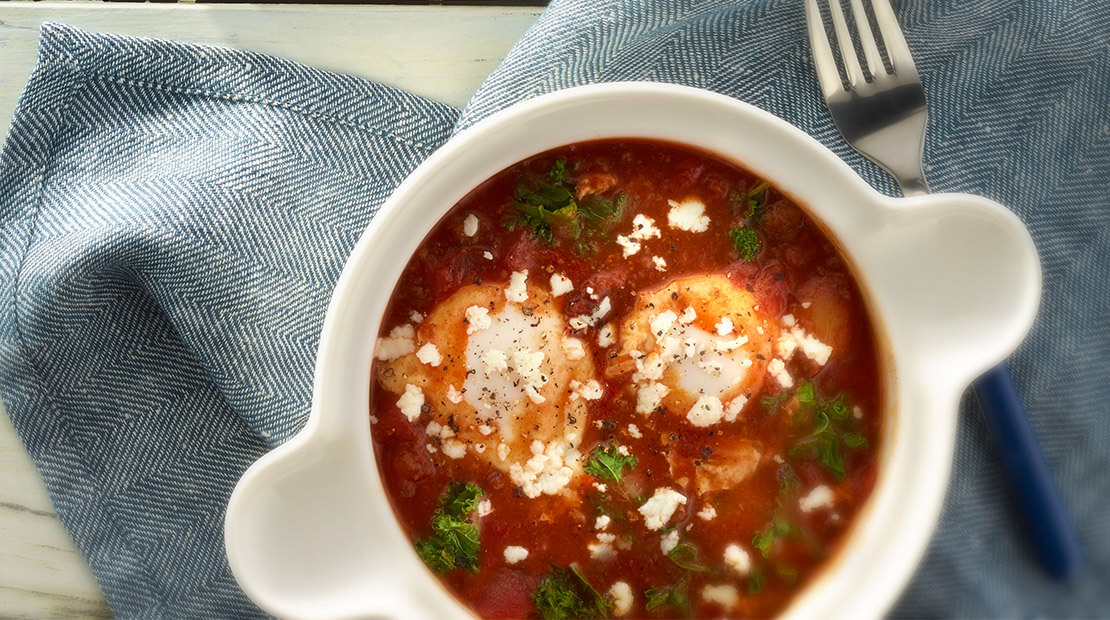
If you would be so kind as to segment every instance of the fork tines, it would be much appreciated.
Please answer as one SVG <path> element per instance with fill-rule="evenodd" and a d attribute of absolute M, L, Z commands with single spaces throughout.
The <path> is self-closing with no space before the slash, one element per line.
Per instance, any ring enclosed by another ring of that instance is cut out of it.
<path fill-rule="evenodd" d="M 898 22 L 888 0 L 866 0 L 871 10 L 864 8 L 865 0 L 847 0 L 851 8 L 851 25 L 846 17 L 840 0 L 806 0 L 806 13 L 810 39 L 814 47 L 815 63 L 822 89 L 826 94 L 843 89 L 857 89 L 886 75 L 899 75 L 906 78 L 917 79 L 917 72 L 909 49 Z M 825 3 L 827 13 L 831 20 L 833 36 L 837 43 L 836 51 L 830 44 L 826 19 L 820 6 Z M 864 55 L 862 62 L 857 53 L 857 44 Z M 879 39 L 873 35 L 872 23 L 877 28 Z"/>

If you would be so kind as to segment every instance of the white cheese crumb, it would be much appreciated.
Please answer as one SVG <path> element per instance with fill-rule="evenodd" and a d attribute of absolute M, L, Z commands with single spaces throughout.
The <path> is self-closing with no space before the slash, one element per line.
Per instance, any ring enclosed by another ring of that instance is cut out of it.
<path fill-rule="evenodd" d="M 590 553 L 592 559 L 601 560 L 612 556 L 613 552 L 612 544 L 604 542 L 592 542 L 587 544 L 587 547 Z"/>
<path fill-rule="evenodd" d="M 500 461 L 506 461 L 511 451 L 510 447 L 506 443 L 501 443 L 498 445 L 497 454 Z"/>
<path fill-rule="evenodd" d="M 599 515 L 595 521 L 594 529 L 600 530 L 604 530 L 608 526 L 612 519 L 607 515 Z"/>
<path fill-rule="evenodd" d="M 507 564 L 515 564 L 527 558 L 530 552 L 526 548 L 519 546 L 507 546 L 503 552 L 505 560 Z"/>
<path fill-rule="evenodd" d="M 657 340 L 665 336 L 675 323 L 678 317 L 674 312 L 668 310 L 661 313 L 652 318 L 650 322 L 651 333 L 655 336 Z"/>
<path fill-rule="evenodd" d="M 662 554 L 665 555 L 669 554 L 678 544 L 679 538 L 679 534 L 677 530 L 672 530 L 661 538 L 660 546 Z"/>
<path fill-rule="evenodd" d="M 574 289 L 572 281 L 561 274 L 553 274 L 550 279 L 550 283 L 552 296 L 557 297 L 567 293 Z"/>
<path fill-rule="evenodd" d="M 669 388 L 664 384 L 652 381 L 638 387 L 636 411 L 642 414 L 648 414 L 654 411 L 661 405 L 663 397 L 669 392 Z"/>
<path fill-rule="evenodd" d="M 751 568 L 751 559 L 749 554 L 736 543 L 727 546 L 724 553 L 724 563 L 739 575 L 744 576 L 750 572 Z"/>
<path fill-rule="evenodd" d="M 795 317 L 791 314 L 784 314 L 781 319 L 782 324 L 787 327 L 791 327 L 795 325 L 796 321 Z"/>
<path fill-rule="evenodd" d="M 668 204 L 672 207 L 668 213 L 668 223 L 670 227 L 692 232 L 703 232 L 707 230 L 711 219 L 704 214 L 705 205 L 697 199 L 687 198 L 682 203 L 672 200 L 668 200 Z"/>
<path fill-rule="evenodd" d="M 736 419 L 743 409 L 748 400 L 747 396 L 741 394 L 735 397 L 730 401 L 725 409 L 724 420 L 730 422 Z"/>
<path fill-rule="evenodd" d="M 425 401 L 424 395 L 421 389 L 417 386 L 408 383 L 405 387 L 405 391 L 398 400 L 397 404 L 401 412 L 410 422 L 414 422 L 419 416 Z"/>
<path fill-rule="evenodd" d="M 493 431 L 492 427 L 487 424 L 480 424 L 478 427 L 478 431 L 484 436 L 489 436 Z"/>
<path fill-rule="evenodd" d="M 463 225 L 463 232 L 468 237 L 473 237 L 477 232 L 479 223 L 477 218 L 472 214 L 468 214 L 464 220 Z"/>
<path fill-rule="evenodd" d="M 653 381 L 661 378 L 665 369 L 665 364 L 661 357 L 658 353 L 652 352 L 646 356 L 635 360 L 637 372 L 633 374 L 632 379 L 637 382 L 645 380 L 649 380 Z"/>
<path fill-rule="evenodd" d="M 392 361 L 415 350 L 415 330 L 411 324 L 405 324 L 393 328 L 387 336 L 378 339 L 375 348 L 375 358 L 382 361 Z"/>
<path fill-rule="evenodd" d="M 474 452 L 478 454 L 483 454 L 487 447 L 485 443 L 478 443 L 472 445 Z"/>
<path fill-rule="evenodd" d="M 617 235 L 616 240 L 617 244 L 621 246 L 623 250 L 621 255 L 625 258 L 632 256 L 639 252 L 642 246 L 640 242 L 634 240 L 627 236 L 621 235 Z"/>
<path fill-rule="evenodd" d="M 679 322 L 684 325 L 692 323 L 696 319 L 697 315 L 695 311 L 692 307 L 687 307 L 679 318 Z"/>
<path fill-rule="evenodd" d="M 487 349 L 481 357 L 486 373 L 500 373 L 508 370 L 508 358 L 505 352 L 495 349 Z"/>
<path fill-rule="evenodd" d="M 633 220 L 633 230 L 629 237 L 639 240 L 646 240 L 652 238 L 661 238 L 661 232 L 659 228 L 654 225 L 654 219 L 648 217 L 638 213 Z"/>
<path fill-rule="evenodd" d="M 748 342 L 748 337 L 744 335 L 741 335 L 732 340 L 719 340 L 714 342 L 714 351 L 725 353 L 730 352 L 742 346 Z"/>
<path fill-rule="evenodd" d="M 727 611 L 731 610 L 738 604 L 740 599 L 737 589 L 732 584 L 712 585 L 708 584 L 703 587 L 701 594 L 703 600 L 708 603 L 715 603 L 721 606 Z"/>
<path fill-rule="evenodd" d="M 615 344 L 616 340 L 615 334 L 615 330 L 612 323 L 606 323 L 601 329 L 598 336 L 598 343 L 600 347 L 605 348 Z"/>
<path fill-rule="evenodd" d="M 715 326 L 717 333 L 721 336 L 725 336 L 729 335 L 733 332 L 734 326 L 733 322 L 728 317 L 723 317 Z"/>
<path fill-rule="evenodd" d="M 483 253 L 483 257 L 488 260 L 493 260 L 494 258 L 493 254 L 492 253 L 488 251 L 484 251 Z"/>
<path fill-rule="evenodd" d="M 571 397 L 572 401 L 576 396 L 588 401 L 600 399 L 604 392 L 598 381 L 592 379 L 585 384 L 582 384 L 575 380 L 571 380 L 570 387 L 573 391 Z"/>
<path fill-rule="evenodd" d="M 772 358 L 768 363 L 767 367 L 769 374 L 777 380 L 780 386 L 784 388 L 789 388 L 793 386 L 794 382 L 792 377 L 786 369 L 783 361 L 778 358 Z"/>
<path fill-rule="evenodd" d="M 613 600 L 613 614 L 617 616 L 622 616 L 630 612 L 635 599 L 631 587 L 626 582 L 618 581 L 613 584 L 608 591 Z"/>
<path fill-rule="evenodd" d="M 444 454 L 453 459 L 459 459 L 466 455 L 466 444 L 454 438 L 443 441 L 442 448 Z"/>
<path fill-rule="evenodd" d="M 818 485 L 811 490 L 807 495 L 799 500 L 799 507 L 802 512 L 807 513 L 819 508 L 831 508 L 833 504 L 833 494 L 830 488 L 825 485 Z"/>
<path fill-rule="evenodd" d="M 453 384 L 449 384 L 446 395 L 447 398 L 451 403 L 456 404 L 460 403 L 463 399 L 463 396 Z"/>
<path fill-rule="evenodd" d="M 798 344 L 804 354 L 819 365 L 824 366 L 828 361 L 832 352 L 832 347 L 823 343 L 811 335 L 798 329 L 794 337 L 798 340 Z"/>
<path fill-rule="evenodd" d="M 476 305 L 472 305 L 466 309 L 465 314 L 468 325 L 467 330 L 467 334 L 469 335 L 490 327 L 491 321 L 488 308 Z"/>
<path fill-rule="evenodd" d="M 706 427 L 717 423 L 722 419 L 724 412 L 722 403 L 716 396 L 704 395 L 695 402 L 688 412 L 686 417 L 694 426 L 701 427 Z"/>
<path fill-rule="evenodd" d="M 583 340 L 572 337 L 566 337 L 562 342 L 562 348 L 567 360 L 574 361 L 582 359 L 586 356 Z"/>
<path fill-rule="evenodd" d="M 430 453 L 434 453 L 438 452 L 438 448 L 434 445 L 430 443 L 429 443 L 425 445 L 426 450 Z"/>
<path fill-rule="evenodd" d="M 812 305 L 811 302 L 807 301 L 801 303 L 802 308 L 807 309 Z"/>
<path fill-rule="evenodd" d="M 697 514 L 698 517 L 704 520 L 709 521 L 717 517 L 717 512 L 715 508 L 712 504 L 706 504 Z"/>
<path fill-rule="evenodd" d="M 858 406 L 853 406 L 852 411 L 853 417 L 858 420 L 863 418 L 863 413 L 862 409 Z"/>
<path fill-rule="evenodd" d="M 418 360 L 425 364 L 432 366 L 438 366 L 442 361 L 442 357 L 437 348 L 433 343 L 426 343 L 416 353 Z"/>
<path fill-rule="evenodd" d="M 479 518 L 487 516 L 492 513 L 492 504 L 489 498 L 482 498 L 478 503 L 477 508 L 477 513 Z"/>
<path fill-rule="evenodd" d="M 666 272 L 667 264 L 665 259 L 659 256 L 652 256 L 652 260 L 656 270 L 662 272 Z"/>
<path fill-rule="evenodd" d="M 637 438 L 642 438 L 643 435 L 636 425 L 630 423 L 628 426 L 628 433 L 630 437 Z"/>
<path fill-rule="evenodd" d="M 513 302 L 522 303 L 528 299 L 526 284 L 528 274 L 528 270 L 524 270 L 519 272 L 513 272 L 510 276 L 510 282 L 505 291 L 505 296 L 508 301 Z"/>
<path fill-rule="evenodd" d="M 555 494 L 568 485 L 575 473 L 578 466 L 580 455 L 574 442 L 557 439 L 546 445 L 537 440 L 532 442 L 531 447 L 532 457 L 524 464 L 514 463 L 510 465 L 509 473 L 512 480 L 528 498 L 538 497 L 542 494 Z"/>
<path fill-rule="evenodd" d="M 571 318 L 569 321 L 570 326 L 575 330 L 579 330 L 594 326 L 609 313 L 612 308 L 610 299 L 607 295 L 600 303 L 596 311 L 591 315 L 581 315 Z"/>
<path fill-rule="evenodd" d="M 638 508 L 638 512 L 645 518 L 645 526 L 651 530 L 658 530 L 665 526 L 679 506 L 687 503 L 687 497 L 669 488 L 659 488 L 654 492 L 653 496 Z"/>
<path fill-rule="evenodd" d="M 424 318 L 422 314 L 414 310 L 410 314 L 410 320 L 414 323 L 418 324 L 422 322 L 423 318 Z"/>

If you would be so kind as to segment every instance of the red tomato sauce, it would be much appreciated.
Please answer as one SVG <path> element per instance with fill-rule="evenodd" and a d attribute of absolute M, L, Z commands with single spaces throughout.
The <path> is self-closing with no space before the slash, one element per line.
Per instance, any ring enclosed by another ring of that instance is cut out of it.
<path fill-rule="evenodd" d="M 482 283 L 508 287 L 512 273 L 527 270 L 530 284 L 547 289 L 549 276 L 559 273 L 573 283 L 573 290 L 550 301 L 565 318 L 593 314 L 607 297 L 612 308 L 599 324 L 565 332 L 582 340 L 605 397 L 588 401 L 585 419 L 574 421 L 581 457 L 571 481 L 557 493 L 528 497 L 508 472 L 469 450 L 463 458 L 450 458 L 425 427 L 441 402 L 423 402 L 417 416 L 403 414 L 398 393 L 385 388 L 395 362 L 375 360 L 370 402 L 374 448 L 382 478 L 399 521 L 414 543 L 433 535 L 432 517 L 452 482 L 470 482 L 480 487 L 493 510 L 463 516 L 479 533 L 476 567 L 445 570 L 438 576 L 462 603 L 482 617 L 543 617 L 535 599 L 542 582 L 557 567 L 575 567 L 599 595 L 602 612 L 630 617 L 766 617 L 781 612 L 835 553 L 873 488 L 883 418 L 882 375 L 874 330 L 862 294 L 838 248 L 799 205 L 738 166 L 696 149 L 655 141 L 624 139 L 574 144 L 534 156 L 484 181 L 445 215 L 409 261 L 393 293 L 380 336 L 401 325 L 413 325 L 417 349 L 430 326 L 413 322 L 414 312 L 425 318 L 463 287 Z M 699 427 L 682 411 L 637 412 L 637 387 L 628 374 L 613 371 L 624 323 L 636 309 L 639 294 L 659 290 L 679 278 L 716 274 L 754 297 L 759 313 L 785 332 L 790 322 L 833 350 L 824 364 L 797 351 L 781 360 L 794 385 L 766 378 L 735 419 Z M 518 187 L 540 187 L 563 168 L 562 185 L 577 196 L 579 230 L 556 223 L 549 236 L 520 220 Z M 700 494 L 697 485 L 709 467 L 727 466 L 737 440 L 759 452 L 756 466 L 739 481 Z M 619 446 L 637 460 L 617 481 L 583 471 L 597 449 Z M 686 499 L 660 529 L 651 530 L 641 508 L 657 489 L 673 489 Z M 703 203 L 708 229 L 694 233 L 669 226 L 673 204 L 692 197 Z M 630 232 L 637 214 L 652 218 L 661 235 L 641 241 L 642 249 L 629 256 L 617 238 Z M 580 206 L 591 198 L 621 203 L 619 213 L 589 221 Z M 728 231 L 743 228 L 754 231 L 759 249 L 745 258 Z M 615 326 L 617 343 L 604 347 L 598 342 L 603 323 Z M 527 549 L 527 558 L 510 564 L 504 552 L 509 545 Z M 610 550 L 595 557 L 588 546 L 602 544 L 602 533 Z M 575 595 L 589 600 L 589 590 L 577 585 Z M 665 554 L 668 537 L 681 548 Z M 464 223 L 472 215 L 476 231 Z"/>

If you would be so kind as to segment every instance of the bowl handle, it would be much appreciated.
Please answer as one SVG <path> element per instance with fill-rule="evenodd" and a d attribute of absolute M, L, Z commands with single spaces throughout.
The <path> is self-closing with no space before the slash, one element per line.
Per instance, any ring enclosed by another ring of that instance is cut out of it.
<path fill-rule="evenodd" d="M 901 341 L 896 349 L 912 352 L 912 359 L 901 362 L 926 365 L 930 376 L 951 380 L 950 386 L 962 390 L 972 379 L 1001 362 L 1020 344 L 1035 319 L 1041 291 L 1041 269 L 1035 246 L 1020 219 L 996 202 L 970 195 L 940 194 L 911 199 L 890 199 L 881 212 L 879 226 L 871 232 L 873 243 L 862 244 L 868 275 L 890 338 Z"/>
<path fill-rule="evenodd" d="M 382 492 L 368 451 L 348 441 L 324 439 L 322 434 L 303 433 L 268 454 L 249 468 L 236 487 L 229 502 L 225 522 L 225 541 L 230 569 L 246 594 L 264 610 L 281 618 L 450 618 L 460 615 L 459 608 L 415 557 Z"/>

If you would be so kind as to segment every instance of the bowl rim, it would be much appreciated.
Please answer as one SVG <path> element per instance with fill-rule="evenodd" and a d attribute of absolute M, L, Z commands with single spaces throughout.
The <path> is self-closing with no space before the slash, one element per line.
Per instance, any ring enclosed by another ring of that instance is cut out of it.
<path fill-rule="evenodd" d="M 295 437 L 254 464 L 241 479 L 231 497 L 225 519 L 225 540 L 232 572 L 248 595 L 266 610 L 279 615 L 301 615 L 258 587 L 242 554 L 242 524 L 234 520 L 244 500 L 243 488 L 262 476 L 258 473 L 282 459 L 297 460 L 299 454 L 362 441 L 369 460 L 372 491 L 381 490 L 380 476 L 371 452 L 368 423 L 354 429 L 334 413 L 330 401 L 337 377 L 344 374 L 339 367 L 350 360 L 351 343 L 342 338 L 353 321 L 359 320 L 354 292 L 367 287 L 382 260 L 372 261 L 373 248 L 415 218 L 404 210 L 433 176 L 459 167 L 470 151 L 496 139 L 498 133 L 520 134 L 520 126 L 552 114 L 571 114 L 583 108 L 619 104 L 629 98 L 653 101 L 664 108 L 672 104 L 729 113 L 780 138 L 825 176 L 817 185 L 833 182 L 847 195 L 864 201 L 872 216 L 883 216 L 898 226 L 908 219 L 927 217 L 946 203 L 992 215 L 993 222 L 1014 227 L 1037 268 L 1027 297 L 1040 298 L 1040 271 L 1031 239 L 1017 217 L 996 203 L 972 196 L 934 195 L 910 199 L 892 198 L 878 193 L 832 152 L 803 131 L 762 110 L 720 94 L 684 86 L 637 82 L 617 82 L 562 90 L 511 106 L 460 132 L 415 169 L 384 204 L 353 249 L 334 289 L 322 329 L 314 378 L 313 403 L 307 424 Z M 878 594 L 846 601 L 826 592 L 819 597 L 813 592 L 839 571 L 859 569 L 860 557 L 847 570 L 842 566 L 847 549 L 840 549 L 808 586 L 796 595 L 783 616 L 805 617 L 835 609 L 844 617 L 879 616 L 891 605 L 918 563 L 938 519 L 951 468 L 955 436 L 955 415 L 960 392 L 973 377 L 1012 351 L 1032 324 L 1037 305 L 1025 303 L 1012 319 L 1007 338 L 999 338 L 992 352 L 944 376 L 941 388 L 925 399 L 931 409 L 950 412 L 932 421 L 932 445 L 922 447 L 920 456 L 931 459 L 931 476 L 917 492 L 918 502 L 903 529 L 899 561 L 887 560 Z M 890 369 L 899 375 L 888 379 L 888 410 L 881 459 L 898 444 L 892 442 L 895 431 L 904 432 L 904 378 L 935 369 L 910 362 L 898 351 L 906 345 L 896 339 L 887 342 Z M 799 199 L 794 186 L 777 178 L 771 182 L 794 198 L 822 226 L 853 264 L 861 291 L 873 291 L 860 275 L 859 253 L 845 246 L 841 222 L 827 220 L 805 190 Z M 846 547 L 862 536 L 874 547 L 874 533 L 858 531 L 875 518 L 888 518 L 893 506 L 885 506 L 883 514 L 874 514 L 880 483 L 889 488 L 891 473 L 884 467 L 869 499 L 842 540 Z M 433 224 L 480 181 L 524 157 L 509 153 L 486 167 L 494 170 L 459 188 L 454 200 L 443 198 L 441 209 L 412 245 L 419 244 Z M 869 307 L 880 341 L 891 327 L 882 310 Z M 759 166 L 745 160 L 737 163 L 764 178 L 771 178 Z M 684 143 L 723 157 L 719 151 L 688 140 Z M 554 147 L 547 145 L 526 148 L 528 156 Z M 383 295 L 388 301 L 396 278 L 383 278 L 390 282 Z M 370 317 L 375 337 L 382 317 Z M 373 338 L 354 347 L 372 351 Z M 439 579 L 425 570 L 426 578 L 442 589 Z M 867 228 L 866 218 L 858 218 L 858 225 Z M 368 402 L 364 402 L 363 414 L 368 416 Z"/>

